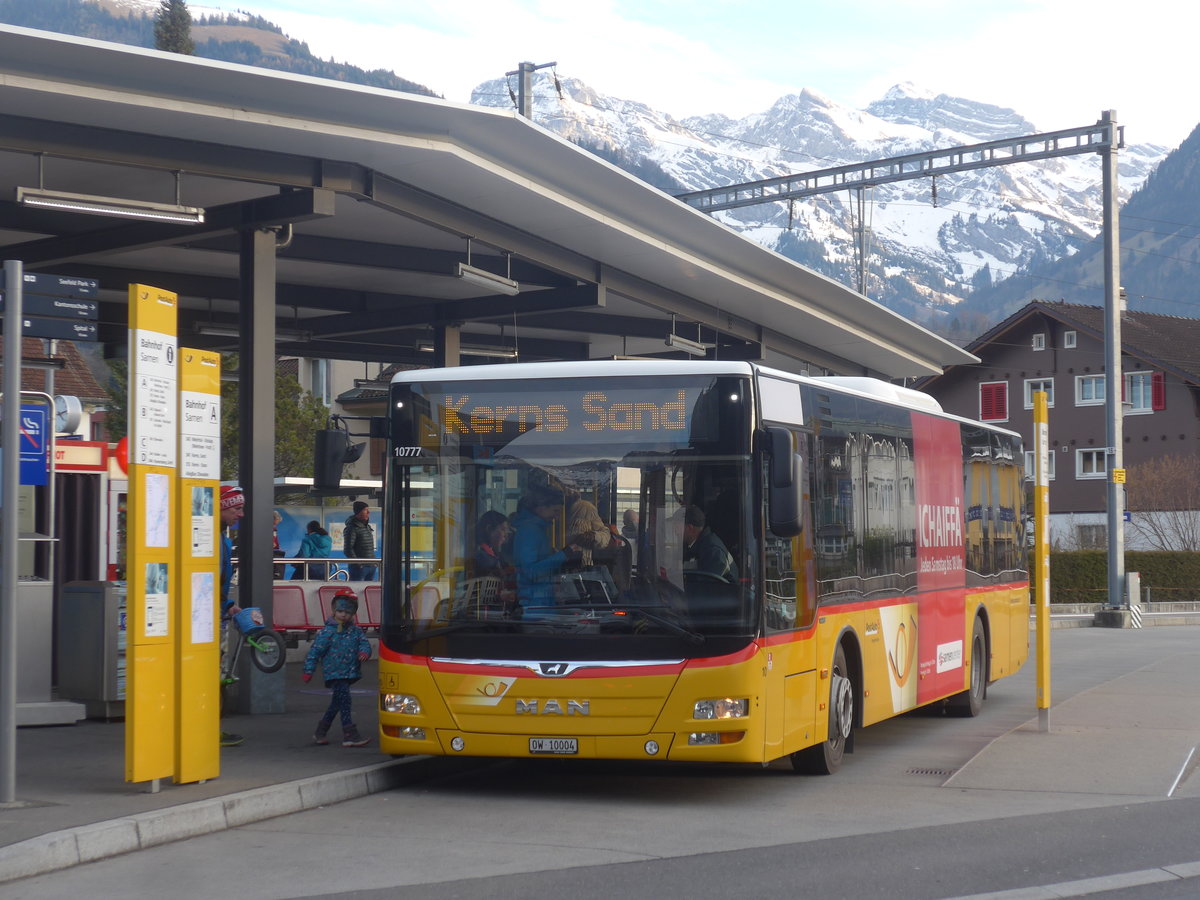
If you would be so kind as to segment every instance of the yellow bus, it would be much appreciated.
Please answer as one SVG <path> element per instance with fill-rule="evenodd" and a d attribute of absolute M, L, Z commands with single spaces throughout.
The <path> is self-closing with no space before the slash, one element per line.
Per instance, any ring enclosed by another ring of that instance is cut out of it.
<path fill-rule="evenodd" d="M 623 360 L 464 367 L 399 373 L 391 384 L 384 511 L 379 721 L 381 748 L 391 754 L 656 760 L 764 764 L 787 756 L 799 771 L 833 773 L 853 748 L 854 730 L 931 703 L 963 716 L 978 714 L 989 683 L 1016 672 L 1028 655 L 1028 582 L 1023 545 L 1023 455 L 1018 434 L 945 414 L 929 396 L 868 378 L 801 377 L 748 362 Z"/>

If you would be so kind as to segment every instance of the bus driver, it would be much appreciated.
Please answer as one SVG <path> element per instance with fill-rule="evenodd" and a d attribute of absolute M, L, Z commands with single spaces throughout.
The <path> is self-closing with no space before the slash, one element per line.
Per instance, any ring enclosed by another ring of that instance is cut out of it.
<path fill-rule="evenodd" d="M 678 526 L 680 526 L 684 545 L 683 556 L 684 562 L 694 562 L 690 569 L 711 574 L 733 583 L 738 582 L 738 570 L 732 555 L 721 540 L 706 524 L 705 514 L 698 506 L 689 505 L 676 512 L 675 517 Z"/>

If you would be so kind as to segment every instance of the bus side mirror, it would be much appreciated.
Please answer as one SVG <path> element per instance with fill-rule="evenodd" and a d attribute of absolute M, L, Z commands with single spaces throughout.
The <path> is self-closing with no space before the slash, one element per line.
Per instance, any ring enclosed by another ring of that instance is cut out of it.
<path fill-rule="evenodd" d="M 767 430 L 769 445 L 768 486 L 768 523 L 771 533 L 781 538 L 791 538 L 800 534 L 803 527 L 803 459 L 796 451 L 794 437 L 788 429 L 770 426 Z"/>
<path fill-rule="evenodd" d="M 362 454 L 366 444 L 351 444 L 349 435 L 346 431 L 338 429 L 317 430 L 314 452 L 314 468 L 313 485 L 316 490 L 335 490 L 339 488 L 344 466 L 357 460 Z"/>

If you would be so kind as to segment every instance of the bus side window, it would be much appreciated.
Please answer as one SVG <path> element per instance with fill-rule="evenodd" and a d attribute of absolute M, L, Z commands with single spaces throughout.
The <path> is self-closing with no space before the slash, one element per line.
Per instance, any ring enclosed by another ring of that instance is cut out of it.
<path fill-rule="evenodd" d="M 801 482 L 800 499 L 801 531 L 795 537 L 781 537 L 765 530 L 765 575 L 766 627 L 770 630 L 789 630 L 810 625 L 816 612 L 816 592 L 811 511 L 811 478 L 806 468 L 796 473 Z M 793 433 L 794 453 L 802 460 L 810 460 L 811 442 L 808 434 Z M 771 472 L 765 463 L 761 474 L 765 496 L 770 486 Z"/>

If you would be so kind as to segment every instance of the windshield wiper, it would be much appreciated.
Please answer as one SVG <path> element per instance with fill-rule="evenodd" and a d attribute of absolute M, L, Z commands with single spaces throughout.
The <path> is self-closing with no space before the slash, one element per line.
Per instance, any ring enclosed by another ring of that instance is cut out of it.
<path fill-rule="evenodd" d="M 674 634 L 683 637 L 696 646 L 706 643 L 706 638 L 701 634 L 690 630 L 676 622 L 664 616 L 650 612 L 642 607 L 632 606 L 623 608 L 627 614 L 634 614 L 639 615 L 663 627 Z"/>

